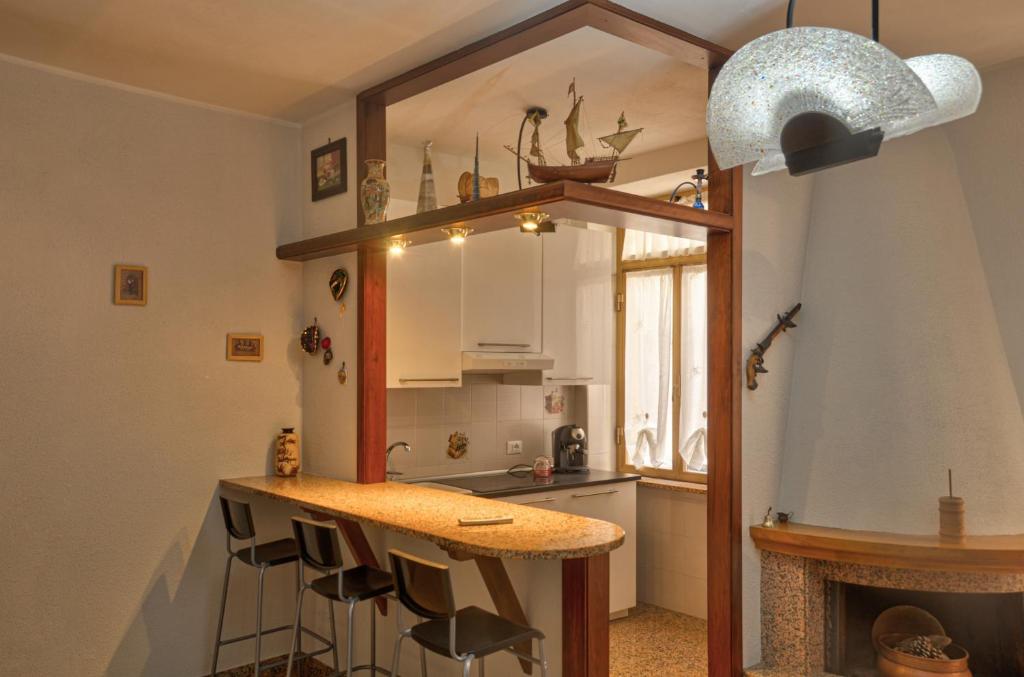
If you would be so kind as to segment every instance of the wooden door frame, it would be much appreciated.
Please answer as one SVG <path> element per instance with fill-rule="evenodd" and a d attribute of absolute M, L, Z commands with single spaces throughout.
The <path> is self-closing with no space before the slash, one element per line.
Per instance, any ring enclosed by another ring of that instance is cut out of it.
<path fill-rule="evenodd" d="M 741 353 L 742 169 L 719 171 L 709 152 L 710 209 L 734 217 L 731 231 L 708 231 L 708 329 L 709 391 L 708 561 L 715 564 L 708 570 L 709 677 L 738 677 L 742 676 L 741 507 Z M 547 11 L 384 82 L 357 95 L 357 147 L 358 181 L 366 177 L 365 159 L 386 159 L 386 107 L 582 28 L 594 28 L 709 70 L 709 88 L 716 72 L 731 54 L 730 50 L 605 0 L 570 0 Z M 386 253 L 363 246 L 358 253 L 358 350 L 357 479 L 364 483 L 385 481 L 386 409 Z M 570 674 L 607 675 L 606 655 L 595 662 L 585 652 L 565 656 Z M 594 633 L 580 641 L 598 642 L 607 637 L 607 623 L 595 618 Z M 601 600 L 600 585 L 586 584 L 584 593 Z M 564 576 L 584 565 L 571 560 L 563 568 Z M 574 606 L 564 605 L 566 612 L 577 613 Z M 357 206 L 359 226 L 365 223 Z"/>

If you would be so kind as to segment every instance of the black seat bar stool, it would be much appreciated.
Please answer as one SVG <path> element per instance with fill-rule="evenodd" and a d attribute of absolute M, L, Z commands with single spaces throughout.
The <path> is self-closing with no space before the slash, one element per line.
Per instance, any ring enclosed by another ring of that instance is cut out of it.
<path fill-rule="evenodd" d="M 409 611 L 428 620 L 404 629 L 400 609 L 396 614 L 398 629 L 394 653 L 392 672 L 397 673 L 402 640 L 409 636 L 422 647 L 440 655 L 449 657 L 462 663 L 463 677 L 469 677 L 473 660 L 479 659 L 479 674 L 484 677 L 484 657 L 503 650 L 540 666 L 542 677 L 547 677 L 548 664 L 545 656 L 544 635 L 540 630 L 520 625 L 498 615 L 474 606 L 456 610 L 449 567 L 422 559 L 396 550 L 390 550 L 389 554 L 399 601 Z M 535 639 L 538 643 L 538 657 L 515 651 L 514 645 Z"/>
<path fill-rule="evenodd" d="M 370 603 L 370 663 L 353 667 L 354 625 L 354 614 L 357 604 L 389 593 L 395 589 L 391 573 L 366 565 L 360 565 L 344 570 L 337 524 L 293 517 L 292 524 L 299 552 L 299 571 L 300 583 L 296 607 L 295 628 L 300 627 L 303 597 L 306 590 L 311 590 L 328 600 L 331 635 L 329 648 L 333 653 L 335 674 L 350 675 L 355 672 L 365 670 L 386 675 L 392 674 L 376 665 L 376 604 Z M 347 669 L 340 674 L 334 612 L 334 601 L 347 604 Z M 291 677 L 292 658 L 298 650 L 300 632 L 294 632 L 292 648 L 285 677 Z M 307 582 L 304 570 L 305 564 L 324 575 Z"/>
<path fill-rule="evenodd" d="M 228 556 L 225 571 L 211 675 L 216 675 L 220 650 L 222 646 L 255 638 L 254 676 L 258 677 L 262 669 L 268 669 L 284 664 L 285 658 L 260 666 L 261 640 L 264 635 L 294 629 L 290 624 L 264 630 L 262 626 L 262 600 L 265 574 L 268 569 L 286 564 L 297 563 L 297 579 L 301 581 L 298 565 L 299 558 L 298 545 L 293 538 L 280 539 L 262 544 L 256 544 L 256 532 L 249 504 L 220 496 L 220 503 L 227 534 L 227 546 Z M 256 632 L 242 636 L 226 639 L 222 638 L 224 619 L 232 564 L 236 559 L 244 564 L 258 569 L 258 578 L 256 612 Z M 232 538 L 249 541 L 248 547 L 232 550 Z M 305 627 L 302 631 L 326 643 L 326 639 Z M 320 651 L 301 655 L 303 659 L 325 653 L 329 648 Z"/>

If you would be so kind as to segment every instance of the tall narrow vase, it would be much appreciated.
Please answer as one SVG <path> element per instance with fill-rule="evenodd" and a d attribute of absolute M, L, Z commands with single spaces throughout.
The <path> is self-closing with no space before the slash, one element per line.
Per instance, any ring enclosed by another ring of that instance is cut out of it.
<path fill-rule="evenodd" d="M 366 160 L 367 170 L 367 175 L 361 183 L 360 192 L 361 202 L 366 224 L 380 223 L 386 220 L 386 213 L 390 198 L 390 187 L 384 175 L 385 160 L 370 159 Z"/>
<path fill-rule="evenodd" d="M 437 209 L 436 189 L 432 170 L 431 149 L 432 141 L 427 141 L 424 145 L 423 165 L 418 197 L 417 209 L 417 213 L 421 213 Z"/>

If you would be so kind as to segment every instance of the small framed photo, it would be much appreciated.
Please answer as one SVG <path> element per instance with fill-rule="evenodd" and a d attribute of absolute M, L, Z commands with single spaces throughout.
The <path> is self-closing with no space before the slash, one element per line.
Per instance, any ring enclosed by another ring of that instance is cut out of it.
<path fill-rule="evenodd" d="M 312 200 L 316 201 L 339 194 L 347 192 L 347 141 L 345 137 L 315 149 L 311 151 L 311 178 Z"/>
<path fill-rule="evenodd" d="M 114 303 L 120 305 L 146 305 L 148 289 L 148 270 L 145 266 L 116 265 L 114 277 Z"/>
<path fill-rule="evenodd" d="M 228 334 L 227 338 L 226 359 L 232 361 L 262 361 L 263 357 L 263 346 L 264 340 L 262 335 L 246 334 Z"/>

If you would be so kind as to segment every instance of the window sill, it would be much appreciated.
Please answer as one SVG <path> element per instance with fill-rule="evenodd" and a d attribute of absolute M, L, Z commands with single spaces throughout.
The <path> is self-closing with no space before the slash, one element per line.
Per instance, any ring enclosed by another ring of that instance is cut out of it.
<path fill-rule="evenodd" d="M 708 490 L 707 485 L 699 483 L 675 480 L 671 480 L 648 477 L 643 477 L 638 482 L 638 486 L 666 491 L 706 495 Z"/>

